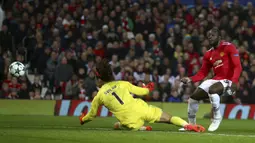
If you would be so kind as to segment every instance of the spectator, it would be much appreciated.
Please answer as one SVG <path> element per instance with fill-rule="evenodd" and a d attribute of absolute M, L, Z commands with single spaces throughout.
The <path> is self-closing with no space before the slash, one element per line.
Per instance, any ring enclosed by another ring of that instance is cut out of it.
<path fill-rule="evenodd" d="M 51 56 L 48 60 L 46 64 L 46 68 L 44 73 L 45 73 L 44 77 L 45 81 L 45 83 L 49 82 L 49 87 L 52 91 L 53 90 L 54 84 L 54 75 L 57 65 L 57 56 L 58 56 L 56 51 L 52 51 Z"/>
<path fill-rule="evenodd" d="M 16 96 L 17 92 L 20 90 L 21 86 L 22 85 L 18 83 L 18 79 L 16 77 L 12 77 L 11 82 L 9 84 L 9 88 L 11 92 L 12 95 L 15 96 Z"/>
<path fill-rule="evenodd" d="M 11 51 L 13 50 L 11 46 L 10 47 L 10 43 L 14 42 L 12 41 L 12 37 L 11 33 L 8 29 L 8 26 L 7 25 L 3 25 L 2 28 L 2 30 L 0 32 L 0 46 L 2 47 L 1 51 L 2 53 L 7 51 Z"/>
<path fill-rule="evenodd" d="M 9 87 L 8 83 L 3 83 L 2 86 L 2 88 L 0 92 L 0 98 L 6 99 L 6 97 L 7 99 L 10 93 Z"/>
<path fill-rule="evenodd" d="M 72 66 L 67 63 L 67 59 L 66 57 L 62 57 L 61 62 L 56 68 L 55 72 L 54 73 L 55 84 L 58 86 L 60 86 L 62 89 L 62 91 L 65 91 L 66 82 L 68 82 L 71 78 L 73 74 L 73 70 Z"/>
<path fill-rule="evenodd" d="M 29 92 L 30 98 L 34 99 L 33 98 L 35 97 L 35 93 L 37 92 L 41 93 L 42 89 L 42 84 L 41 83 L 40 76 L 36 75 L 34 78 L 34 80 L 31 86 L 30 87 Z M 26 89 L 25 87 L 24 89 Z"/>
<path fill-rule="evenodd" d="M 79 79 L 78 84 L 79 91 L 78 98 L 78 99 L 83 100 L 88 100 L 89 98 L 87 95 L 85 88 L 84 79 Z"/>
<path fill-rule="evenodd" d="M 38 53 L 33 56 L 35 57 L 32 57 L 32 61 L 34 61 L 30 64 L 33 64 L 32 67 L 35 68 L 36 73 L 40 74 L 44 74 L 44 72 L 47 66 L 47 62 L 50 57 L 50 55 L 51 49 L 48 47 L 44 47 L 46 48 L 40 47 L 43 45 L 39 45 L 35 51 L 35 53 Z"/>
<path fill-rule="evenodd" d="M 168 99 L 169 102 L 181 102 L 181 100 L 179 96 L 178 97 L 178 93 L 176 89 L 174 87 L 171 91 L 170 96 Z"/>
<path fill-rule="evenodd" d="M 251 85 L 249 84 L 244 76 L 241 76 L 239 80 L 239 84 L 238 88 L 239 88 L 238 92 L 236 94 L 237 98 L 240 99 L 241 103 L 248 103 L 252 102 L 250 101 L 252 93 L 251 95 Z"/>
<path fill-rule="evenodd" d="M 29 92 L 27 85 L 26 81 L 25 83 L 24 81 L 21 85 L 21 88 L 19 92 L 18 93 L 18 98 L 21 99 L 30 99 Z"/>
<path fill-rule="evenodd" d="M 65 90 L 65 94 L 64 99 L 78 99 L 79 90 L 78 83 L 78 79 L 77 75 L 73 74 L 71 80 L 69 80 L 66 84 Z"/>
<path fill-rule="evenodd" d="M 93 71 L 94 65 L 104 57 L 108 58 L 113 69 L 113 73 L 116 80 L 126 80 L 134 83 L 154 81 L 158 87 L 159 99 L 156 90 L 152 96 L 147 96 L 144 100 L 168 101 L 170 96 L 172 101 L 179 101 L 180 98 L 184 103 L 199 83 L 196 83 L 185 86 L 182 91 L 181 86 L 177 86 L 179 79 L 184 76 L 192 75 L 198 71 L 202 61 L 202 57 L 206 51 L 210 49 L 208 41 L 206 37 L 206 31 L 215 25 L 220 28 L 221 37 L 236 44 L 239 51 L 244 71 L 246 71 L 240 81 L 240 88 L 237 92 L 237 96 L 241 103 L 255 103 L 254 96 L 244 96 L 247 92 L 246 86 L 251 87 L 247 95 L 254 95 L 253 90 L 253 83 L 255 76 L 255 49 L 255 24 L 254 7 L 252 2 L 248 2 L 246 6 L 242 6 L 243 1 L 235 1 L 231 4 L 225 1 L 217 5 L 213 1 L 209 1 L 207 6 L 201 1 L 197 1 L 190 9 L 188 5 L 179 1 L 170 2 L 168 1 L 121 1 L 116 3 L 111 1 L 97 1 L 93 3 L 89 1 L 72 0 L 68 1 L 61 0 L 55 1 L 46 0 L 42 2 L 36 1 L 26 2 L 20 1 L 14 4 L 8 1 L 4 6 L 5 12 L 5 17 L 0 35 L 0 43 L 1 51 L 0 64 L 1 70 L 0 74 L 3 79 L 2 83 L 13 85 L 11 81 L 12 77 L 8 74 L 8 67 L 12 61 L 17 60 L 30 65 L 29 74 L 39 75 L 43 75 L 43 80 L 41 86 L 49 89 L 45 96 L 41 98 L 41 90 L 34 90 L 30 99 L 52 99 L 52 94 L 64 94 L 63 98 L 73 99 L 71 95 L 72 88 L 79 91 L 74 98 L 83 99 L 91 99 L 96 94 Z M 18 81 L 19 88 L 10 87 L 11 98 L 15 98 L 26 89 L 23 81 Z M 233 99 L 229 96 L 228 103 L 234 103 Z M 77 76 L 77 81 L 71 78 L 75 73 Z M 87 86 L 93 83 L 93 86 L 90 90 Z M 61 64 L 63 58 L 64 60 L 68 64 Z M 29 88 L 29 82 L 25 82 Z M 69 71 L 63 70 L 67 68 Z M 62 86 L 60 89 L 60 81 Z M 177 91 L 178 96 L 175 96 Z"/>
<path fill-rule="evenodd" d="M 96 87 L 97 87 L 94 78 L 95 80 L 95 75 L 93 71 L 90 71 L 88 77 L 87 76 L 84 82 L 84 88 L 86 92 L 86 96 L 88 96 L 85 98 L 92 99 L 92 96 L 93 92 L 97 90 Z"/>
<path fill-rule="evenodd" d="M 3 62 L 5 62 L 3 57 L 1 56 L 0 57 L 0 81 L 3 81 L 4 79 L 5 73 L 4 75 L 5 70 L 4 72 L 5 68 L 5 63 Z M 1 51 L 0 54 L 1 55 Z"/>
<path fill-rule="evenodd" d="M 156 101 L 157 102 L 161 101 L 160 92 L 156 90 L 152 92 L 152 101 Z"/>

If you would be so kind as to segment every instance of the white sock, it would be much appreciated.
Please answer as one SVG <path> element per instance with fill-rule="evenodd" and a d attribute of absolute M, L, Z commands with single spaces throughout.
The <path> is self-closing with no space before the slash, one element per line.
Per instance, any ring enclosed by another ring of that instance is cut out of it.
<path fill-rule="evenodd" d="M 199 101 L 189 98 L 188 105 L 188 119 L 190 124 L 196 124 L 196 114 L 198 110 L 199 107 L 198 102 Z"/>
<path fill-rule="evenodd" d="M 146 126 L 142 126 L 142 128 L 141 126 L 139 130 L 141 131 L 145 131 L 146 130 Z"/>
<path fill-rule="evenodd" d="M 212 106 L 213 110 L 214 118 L 220 118 L 221 117 L 220 108 L 220 96 L 217 94 L 209 94 L 210 99 Z"/>

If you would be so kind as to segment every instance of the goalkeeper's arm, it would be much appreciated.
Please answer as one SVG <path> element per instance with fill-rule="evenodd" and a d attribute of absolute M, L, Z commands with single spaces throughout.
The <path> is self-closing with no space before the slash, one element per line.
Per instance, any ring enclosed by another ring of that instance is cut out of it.
<path fill-rule="evenodd" d="M 90 121 L 94 118 L 95 118 L 97 114 L 98 108 L 101 104 L 99 99 L 99 95 L 96 95 L 93 100 L 91 104 L 91 108 L 87 115 L 82 118 L 82 120 L 85 124 L 86 123 Z"/>
<path fill-rule="evenodd" d="M 148 95 L 150 91 L 152 91 L 154 89 L 154 85 L 153 83 L 149 83 L 148 85 L 141 87 L 136 86 L 128 82 L 127 82 L 126 86 L 127 84 L 127 89 L 132 93 L 138 96 L 141 96 Z"/>

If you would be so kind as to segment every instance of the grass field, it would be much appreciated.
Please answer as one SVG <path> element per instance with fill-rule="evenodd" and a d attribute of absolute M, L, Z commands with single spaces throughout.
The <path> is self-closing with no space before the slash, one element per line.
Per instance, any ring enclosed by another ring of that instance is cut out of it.
<path fill-rule="evenodd" d="M 148 132 L 116 131 L 112 129 L 113 125 L 117 120 L 113 118 L 97 118 L 93 121 L 80 127 L 78 117 L 65 117 L 43 116 L 22 116 L 18 115 L 14 116 L 10 115 L 0 115 L 0 142 L 3 143 L 162 143 L 166 142 L 171 143 L 223 143 L 255 143 L 255 121 L 251 120 L 223 120 L 221 127 L 217 132 L 211 133 L 206 132 L 204 133 L 199 133 L 177 132 L 178 128 L 172 125 L 162 124 L 152 124 L 154 131 Z M 210 120 L 198 120 L 198 122 L 206 127 L 210 124 Z"/>

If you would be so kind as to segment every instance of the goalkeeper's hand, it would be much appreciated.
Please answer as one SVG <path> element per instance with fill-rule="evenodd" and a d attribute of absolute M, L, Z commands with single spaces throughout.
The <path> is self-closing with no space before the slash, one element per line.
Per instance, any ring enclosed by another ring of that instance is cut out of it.
<path fill-rule="evenodd" d="M 142 87 L 144 88 L 148 88 L 150 92 L 153 91 L 155 86 L 153 82 L 148 83 L 146 86 L 144 83 Z"/>
<path fill-rule="evenodd" d="M 90 120 L 83 121 L 82 118 L 87 115 L 84 113 L 83 113 L 79 116 L 80 124 L 82 125 L 86 123 L 92 121 Z"/>

